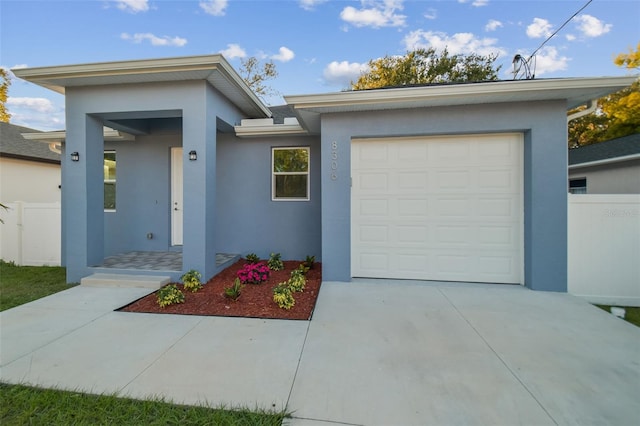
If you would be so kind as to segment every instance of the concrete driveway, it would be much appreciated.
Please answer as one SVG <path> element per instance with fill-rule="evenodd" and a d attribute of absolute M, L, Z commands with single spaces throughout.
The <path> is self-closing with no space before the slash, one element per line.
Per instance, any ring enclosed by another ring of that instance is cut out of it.
<path fill-rule="evenodd" d="M 357 280 L 349 284 L 324 282 L 312 322 L 123 313 L 112 310 L 146 294 L 150 290 L 113 288 L 76 288 L 0 313 L 0 378 L 6 382 L 84 390 L 95 393 L 114 392 L 139 398 L 161 395 L 178 402 L 273 408 L 285 407 L 294 413 L 289 425 L 448 425 L 638 424 L 640 409 L 640 329 L 569 295 L 530 291 L 518 286 L 373 280 Z"/>

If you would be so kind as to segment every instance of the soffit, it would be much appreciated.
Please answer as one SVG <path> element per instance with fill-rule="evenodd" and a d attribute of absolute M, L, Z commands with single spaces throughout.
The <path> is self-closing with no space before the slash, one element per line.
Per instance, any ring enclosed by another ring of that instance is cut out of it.
<path fill-rule="evenodd" d="M 66 87 L 98 86 L 206 80 L 250 117 L 271 117 L 270 111 L 249 88 L 222 55 L 206 55 L 202 56 L 114 62 L 17 69 L 12 70 L 16 76 L 64 95 Z"/>

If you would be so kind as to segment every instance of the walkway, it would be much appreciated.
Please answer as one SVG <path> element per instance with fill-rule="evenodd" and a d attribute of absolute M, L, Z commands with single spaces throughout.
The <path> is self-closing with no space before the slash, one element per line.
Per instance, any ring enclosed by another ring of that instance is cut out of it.
<path fill-rule="evenodd" d="M 106 257 L 101 265 L 95 265 L 97 267 L 124 269 L 182 271 L 182 252 L 131 251 Z M 216 267 L 220 266 L 239 256 L 235 254 L 216 253 Z"/>
<path fill-rule="evenodd" d="M 177 402 L 219 404 L 287 408 L 295 413 L 289 425 L 317 426 L 343 424 L 355 425 L 618 424 L 636 424 L 640 410 L 640 329 L 567 294 L 533 292 L 519 286 L 503 286 L 359 280 L 350 284 L 324 282 L 312 322 L 124 313 L 112 310 L 146 294 L 144 289 L 75 288 L 1 313 L 0 378 L 5 381 L 144 397 L 162 395 Z"/>

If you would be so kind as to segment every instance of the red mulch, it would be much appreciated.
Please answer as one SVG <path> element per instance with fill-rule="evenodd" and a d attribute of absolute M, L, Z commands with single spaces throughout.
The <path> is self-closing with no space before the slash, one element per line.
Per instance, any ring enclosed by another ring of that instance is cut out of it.
<path fill-rule="evenodd" d="M 313 269 L 309 270 L 306 276 L 306 286 L 303 292 L 294 293 L 295 305 L 289 310 L 279 308 L 272 298 L 273 294 L 273 288 L 279 283 L 289 279 L 291 271 L 299 266 L 302 261 L 284 261 L 285 268 L 281 271 L 271 271 L 269 280 L 260 284 L 245 284 L 240 297 L 236 302 L 224 297 L 224 287 L 230 286 L 235 280 L 237 271 L 248 262 L 241 260 L 227 268 L 210 280 L 198 292 L 185 291 L 179 286 L 185 296 L 185 303 L 173 305 L 162 308 L 158 306 L 155 292 L 144 297 L 120 309 L 120 311 L 171 314 L 264 318 L 277 319 L 310 320 L 321 285 L 321 263 L 316 263 Z"/>

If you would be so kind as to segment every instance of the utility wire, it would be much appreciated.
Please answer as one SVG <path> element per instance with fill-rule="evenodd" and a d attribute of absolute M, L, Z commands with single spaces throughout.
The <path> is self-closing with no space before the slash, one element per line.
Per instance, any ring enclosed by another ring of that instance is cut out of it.
<path fill-rule="evenodd" d="M 594 0 L 588 0 L 586 4 L 584 5 L 568 19 L 555 31 L 532 53 L 527 61 L 528 62 L 543 46 L 561 30 L 575 17 L 587 7 Z"/>

